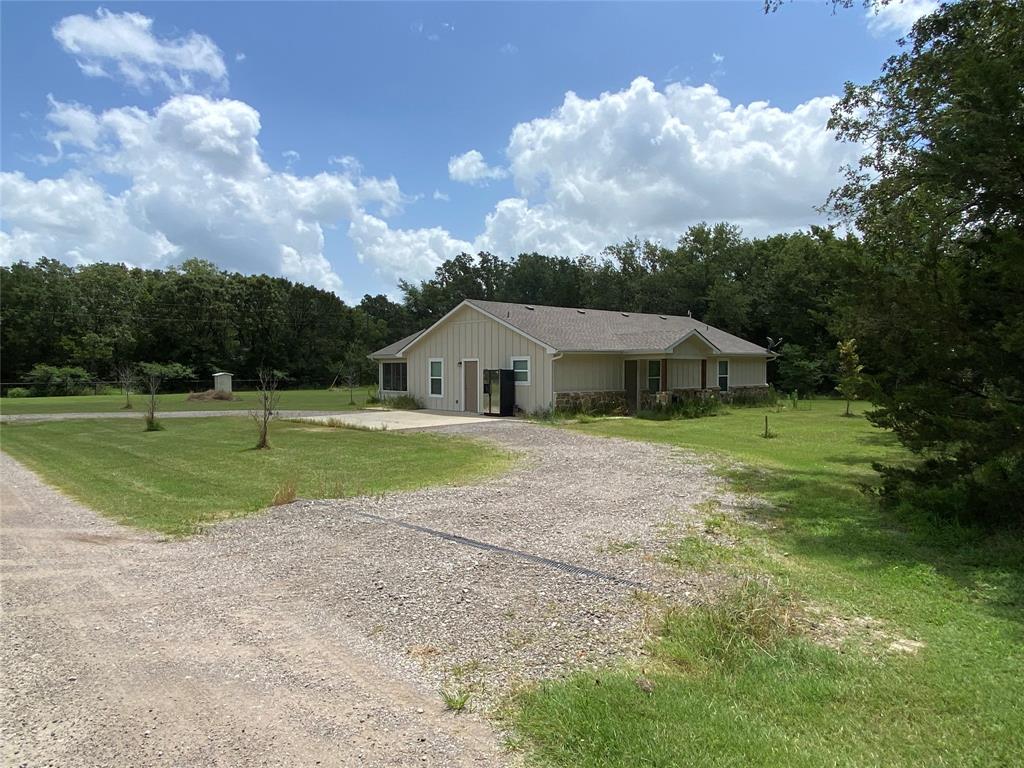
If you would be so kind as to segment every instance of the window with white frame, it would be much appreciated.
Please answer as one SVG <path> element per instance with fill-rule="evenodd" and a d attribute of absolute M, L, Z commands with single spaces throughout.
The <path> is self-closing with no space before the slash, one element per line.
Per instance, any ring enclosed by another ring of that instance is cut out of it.
<path fill-rule="evenodd" d="M 381 383 L 381 389 L 385 391 L 398 392 L 403 392 L 407 391 L 407 362 L 382 362 Z"/>
<path fill-rule="evenodd" d="M 727 391 L 729 388 L 729 360 L 718 360 L 718 386 L 721 391 Z"/>
<path fill-rule="evenodd" d="M 648 360 L 647 387 L 648 391 L 653 392 L 661 391 L 661 360 Z"/>
<path fill-rule="evenodd" d="M 432 397 L 443 397 L 443 370 L 444 366 L 443 359 L 436 358 L 429 360 L 429 395 Z"/>
<path fill-rule="evenodd" d="M 514 372 L 514 380 L 517 385 L 530 385 L 530 357 L 511 357 L 511 363 L 512 369 Z"/>

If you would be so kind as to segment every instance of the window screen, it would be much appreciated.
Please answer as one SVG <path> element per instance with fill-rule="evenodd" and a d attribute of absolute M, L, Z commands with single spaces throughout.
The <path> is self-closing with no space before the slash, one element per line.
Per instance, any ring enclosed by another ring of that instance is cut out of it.
<path fill-rule="evenodd" d="M 529 384 L 530 380 L 530 369 L 529 371 L 530 362 L 529 358 L 512 358 L 512 368 L 514 372 L 514 378 L 516 383 Z"/>
<path fill-rule="evenodd" d="M 381 388 L 385 391 L 390 391 L 403 392 L 407 391 L 407 363 L 403 362 L 399 363 L 386 363 L 382 363 L 382 377 Z"/>
<path fill-rule="evenodd" d="M 648 362 L 648 391 L 653 392 L 661 391 L 661 362 L 658 360 L 652 360 Z"/>
<path fill-rule="evenodd" d="M 443 360 L 430 360 L 430 372 L 429 391 L 431 396 L 443 396 Z"/>

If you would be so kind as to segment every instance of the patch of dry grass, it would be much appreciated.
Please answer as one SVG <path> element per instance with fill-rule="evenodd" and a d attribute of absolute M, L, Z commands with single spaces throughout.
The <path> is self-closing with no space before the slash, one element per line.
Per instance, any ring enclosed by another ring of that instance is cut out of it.
<path fill-rule="evenodd" d="M 185 401 L 192 402 L 229 401 L 236 400 L 232 393 L 211 389 L 199 392 L 189 392 Z"/>
<path fill-rule="evenodd" d="M 297 491 L 298 483 L 295 477 L 290 477 L 279 484 L 271 500 L 271 506 L 281 506 L 293 502 L 297 497 Z"/>

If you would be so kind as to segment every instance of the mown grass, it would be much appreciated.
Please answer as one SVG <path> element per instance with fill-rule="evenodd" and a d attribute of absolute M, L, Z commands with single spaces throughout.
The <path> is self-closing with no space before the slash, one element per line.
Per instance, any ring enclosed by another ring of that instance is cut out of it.
<path fill-rule="evenodd" d="M 410 489 L 429 485 L 465 482 L 506 468 L 513 457 L 467 439 L 428 434 L 339 429 L 280 421 L 271 424 L 271 450 L 255 450 L 256 431 L 249 419 L 225 418 L 167 419 L 161 432 L 144 432 L 141 420 L 97 420 L 9 423 L 0 427 L 0 444 L 4 450 L 77 499 L 120 522 L 173 535 L 186 535 L 218 520 L 248 514 L 294 497 L 333 498 Z"/>
<path fill-rule="evenodd" d="M 14 398 L 0 397 L 0 413 L 7 415 L 65 413 L 144 412 L 147 396 L 140 394 L 132 395 L 133 410 L 124 409 L 125 399 L 122 394 L 110 395 L 84 395 Z M 354 405 L 350 403 L 350 395 L 348 389 L 328 390 L 281 390 L 279 407 L 283 410 L 341 411 L 365 406 L 368 395 L 366 388 L 353 390 Z M 243 391 L 234 393 L 235 400 L 188 401 L 188 393 L 159 394 L 158 411 L 169 411 L 250 410 L 257 406 L 257 393 Z"/>
<path fill-rule="evenodd" d="M 675 551 L 680 567 L 751 572 L 777 586 L 778 594 L 758 602 L 739 592 L 698 608 L 669 612 L 642 673 L 655 684 L 649 693 L 636 684 L 637 668 L 623 667 L 583 674 L 532 689 L 519 697 L 513 718 L 537 764 L 567 766 L 1006 766 L 1024 763 L 1024 545 L 1017 534 L 967 530 L 923 518 L 884 512 L 861 488 L 875 479 L 870 462 L 904 458 L 891 436 L 873 429 L 863 418 L 842 418 L 843 403 L 817 402 L 802 410 L 736 409 L 710 419 L 680 422 L 600 421 L 570 427 L 594 434 L 667 443 L 715 455 L 736 487 L 768 498 L 775 509 L 750 511 L 754 523 L 729 526 L 729 535 L 740 537 L 740 546 L 720 553 L 716 547 L 685 545 Z M 815 642 L 812 622 L 829 623 L 805 610 L 808 605 L 822 609 L 850 633 L 839 651 Z M 806 613 L 799 622 L 766 634 L 750 627 L 752 616 L 788 615 L 795 605 Z M 889 644 L 903 638 L 924 644 L 914 654 L 892 650 Z M 762 439 L 766 412 L 776 439 Z"/>

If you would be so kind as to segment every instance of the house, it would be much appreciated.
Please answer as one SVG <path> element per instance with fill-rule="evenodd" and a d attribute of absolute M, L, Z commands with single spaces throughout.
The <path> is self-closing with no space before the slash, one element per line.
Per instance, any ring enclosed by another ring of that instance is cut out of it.
<path fill-rule="evenodd" d="M 741 390 L 767 391 L 766 362 L 774 356 L 769 350 L 689 317 L 530 305 L 467 299 L 431 326 L 370 354 L 379 364 L 380 395 L 385 398 L 407 393 L 428 408 L 441 410 L 479 412 L 485 407 L 482 377 L 484 369 L 513 369 L 516 407 L 527 412 L 554 407 L 623 407 L 630 411 L 679 396 L 734 392 Z"/>

